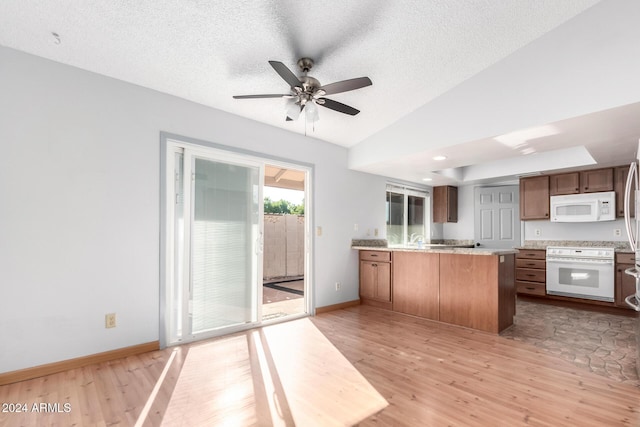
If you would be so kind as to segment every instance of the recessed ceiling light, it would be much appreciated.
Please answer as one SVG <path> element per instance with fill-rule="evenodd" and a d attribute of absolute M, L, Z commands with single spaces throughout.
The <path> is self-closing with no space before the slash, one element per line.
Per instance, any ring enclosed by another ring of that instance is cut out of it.
<path fill-rule="evenodd" d="M 422 181 L 432 181 L 432 178 L 430 178 L 426 177 L 428 178 L 423 178 Z"/>
<path fill-rule="evenodd" d="M 440 161 L 447 159 L 447 157 L 442 155 L 437 156 L 433 157 L 433 160 Z"/>

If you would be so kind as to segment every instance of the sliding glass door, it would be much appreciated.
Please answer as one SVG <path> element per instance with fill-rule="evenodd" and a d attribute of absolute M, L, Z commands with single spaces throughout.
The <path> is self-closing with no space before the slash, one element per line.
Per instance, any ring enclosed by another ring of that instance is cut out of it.
<path fill-rule="evenodd" d="M 243 158 L 216 151 L 174 147 L 172 167 L 175 172 L 172 189 L 176 198 L 169 203 L 171 221 L 166 221 L 174 228 L 168 235 L 173 235 L 170 291 L 167 303 L 169 318 L 168 344 L 190 341 L 222 334 L 256 324 L 260 319 L 262 270 L 262 197 L 263 165 Z"/>

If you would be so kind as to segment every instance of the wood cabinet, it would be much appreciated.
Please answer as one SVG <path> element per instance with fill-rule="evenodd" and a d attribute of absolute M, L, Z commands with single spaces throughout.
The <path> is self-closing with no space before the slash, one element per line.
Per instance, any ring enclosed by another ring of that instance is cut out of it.
<path fill-rule="evenodd" d="M 549 194 L 549 175 L 522 178 L 520 180 L 520 220 L 549 219 L 550 215 Z"/>
<path fill-rule="evenodd" d="M 363 303 L 377 306 L 383 308 L 391 309 L 391 253 L 387 251 L 363 251 L 360 251 L 360 296 Z"/>
<path fill-rule="evenodd" d="M 405 252 L 395 251 L 393 255 L 393 310 L 434 320 L 439 320 L 439 253 Z"/>
<path fill-rule="evenodd" d="M 551 196 L 557 195 L 576 194 L 580 193 L 580 172 L 573 172 L 571 173 L 566 173 L 562 174 L 550 175 L 550 185 L 549 192 Z"/>
<path fill-rule="evenodd" d="M 538 250 L 521 250 L 516 256 L 515 272 L 516 286 L 516 290 L 518 294 L 523 294 L 541 296 L 546 296 L 546 251 L 542 249 Z"/>
<path fill-rule="evenodd" d="M 514 254 L 487 256 L 442 253 L 440 257 L 440 321 L 462 326 L 494 333 L 498 333 L 513 324 L 513 317 L 515 313 L 514 260 Z"/>
<path fill-rule="evenodd" d="M 615 305 L 622 308 L 631 309 L 625 302 L 626 297 L 635 293 L 636 289 L 635 278 L 624 273 L 625 269 L 633 267 L 635 264 L 635 257 L 633 253 L 618 253 L 616 256 L 615 279 Z"/>
<path fill-rule="evenodd" d="M 449 186 L 438 186 L 433 188 L 433 222 L 438 223 L 452 222 L 453 223 L 457 222 L 458 218 L 458 198 L 457 187 Z"/>
<path fill-rule="evenodd" d="M 624 196 L 626 184 L 627 177 L 629 170 L 629 166 L 622 166 L 614 168 L 614 190 L 616 193 L 616 217 L 624 217 Z M 630 203 L 630 214 L 633 218 L 635 215 L 635 192 L 633 187 L 631 194 Z"/>
<path fill-rule="evenodd" d="M 580 173 L 580 186 L 582 194 L 583 193 L 614 191 L 614 181 L 613 168 L 606 168 L 604 169 L 598 169 L 582 171 Z"/>

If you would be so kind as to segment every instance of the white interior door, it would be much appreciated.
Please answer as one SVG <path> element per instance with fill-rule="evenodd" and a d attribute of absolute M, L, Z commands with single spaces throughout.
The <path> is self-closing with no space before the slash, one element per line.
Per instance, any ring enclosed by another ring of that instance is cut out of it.
<path fill-rule="evenodd" d="M 503 186 L 499 187 L 475 187 L 474 204 L 475 208 L 474 217 L 474 240 L 482 246 L 496 248 L 512 248 L 520 245 L 519 195 L 519 186 Z"/>

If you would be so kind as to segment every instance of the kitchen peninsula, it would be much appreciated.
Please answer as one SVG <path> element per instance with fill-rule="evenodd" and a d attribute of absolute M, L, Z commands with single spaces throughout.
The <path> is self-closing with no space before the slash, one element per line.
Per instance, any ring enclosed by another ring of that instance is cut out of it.
<path fill-rule="evenodd" d="M 518 250 L 459 247 L 443 245 L 427 245 L 424 249 L 376 247 L 355 245 L 351 247 L 359 251 L 360 267 L 360 293 L 361 303 L 438 321 L 493 333 L 498 333 L 512 325 L 515 312 L 515 255 Z"/>

